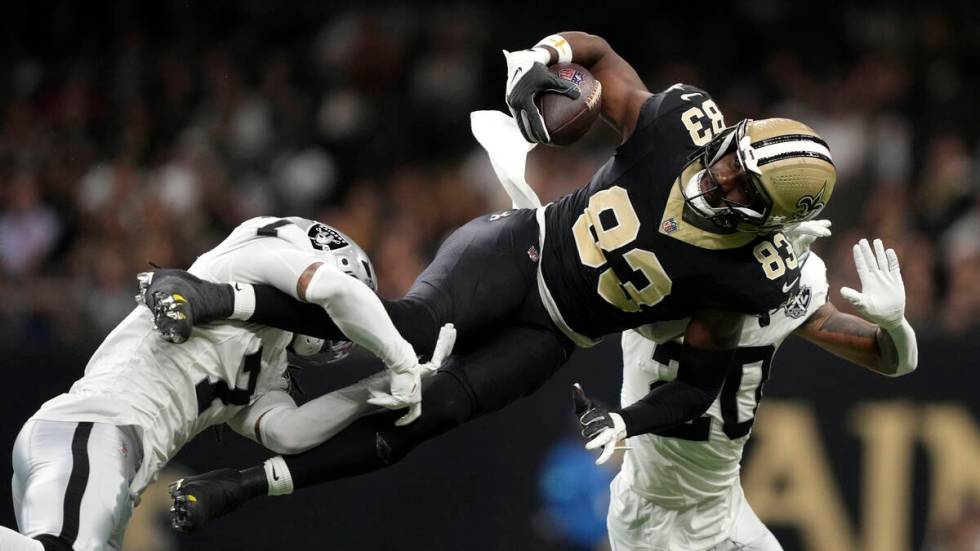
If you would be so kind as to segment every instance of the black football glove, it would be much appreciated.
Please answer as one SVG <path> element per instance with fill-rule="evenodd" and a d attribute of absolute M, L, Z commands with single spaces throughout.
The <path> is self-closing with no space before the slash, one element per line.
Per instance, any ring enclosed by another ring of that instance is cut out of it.
<path fill-rule="evenodd" d="M 580 91 L 576 85 L 551 73 L 540 59 L 540 51 L 532 50 L 523 50 L 515 52 L 504 52 L 507 63 L 508 77 L 506 87 L 506 102 L 523 136 L 528 142 L 545 144 L 550 143 L 550 137 L 535 101 L 538 95 L 545 92 L 559 93 L 575 100 L 580 96 Z"/>
<path fill-rule="evenodd" d="M 603 464 L 610 458 L 617 447 L 618 442 L 626 438 L 626 428 L 625 423 L 620 415 L 589 399 L 580 385 L 577 383 L 573 385 L 573 400 L 581 434 L 587 440 L 586 449 L 591 450 L 602 447 L 603 451 L 597 459 L 596 464 Z"/>

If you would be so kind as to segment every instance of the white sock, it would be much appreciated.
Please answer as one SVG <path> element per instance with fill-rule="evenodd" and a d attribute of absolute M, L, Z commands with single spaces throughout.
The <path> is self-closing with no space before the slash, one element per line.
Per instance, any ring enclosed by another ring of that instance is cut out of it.
<path fill-rule="evenodd" d="M 251 284 L 236 283 L 231 284 L 234 295 L 234 305 L 233 312 L 230 319 L 246 321 L 254 314 L 255 306 L 255 298 L 254 289 Z"/>
<path fill-rule="evenodd" d="M 0 525 L 0 550 L 5 551 L 44 551 L 44 547 L 40 542 Z"/>
<path fill-rule="evenodd" d="M 281 456 L 276 456 L 265 461 L 264 468 L 267 477 L 268 487 L 268 496 L 290 495 L 294 489 L 291 474 L 286 463 Z"/>

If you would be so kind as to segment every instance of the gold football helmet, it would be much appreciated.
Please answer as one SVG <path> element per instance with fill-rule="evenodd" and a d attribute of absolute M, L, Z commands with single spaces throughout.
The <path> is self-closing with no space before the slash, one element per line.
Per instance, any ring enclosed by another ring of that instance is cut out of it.
<path fill-rule="evenodd" d="M 757 120 L 747 119 L 719 134 L 705 148 L 701 154 L 706 176 L 712 185 L 705 190 L 697 176 L 682 187 L 685 202 L 698 215 L 712 222 L 722 230 L 765 233 L 814 218 L 823 208 L 832 194 L 836 181 L 836 172 L 827 143 L 811 128 L 797 121 L 780 118 Z M 709 200 L 719 187 L 712 180 L 710 166 L 734 150 L 746 180 L 745 190 L 750 199 L 744 204 L 722 199 L 714 201 Z"/>

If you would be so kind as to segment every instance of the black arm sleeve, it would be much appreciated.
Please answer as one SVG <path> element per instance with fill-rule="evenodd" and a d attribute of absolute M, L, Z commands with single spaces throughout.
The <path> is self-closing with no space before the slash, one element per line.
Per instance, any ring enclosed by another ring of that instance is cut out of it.
<path fill-rule="evenodd" d="M 632 405 L 617 411 L 622 416 L 626 426 L 628 436 L 663 431 L 698 417 L 706 411 L 717 396 L 723 384 L 728 366 L 734 356 L 735 350 L 708 350 L 690 347 L 685 345 L 682 350 L 676 379 L 658 387 Z"/>
<path fill-rule="evenodd" d="M 261 285 L 254 285 L 255 301 L 255 311 L 248 321 L 300 334 L 318 338 L 347 340 L 346 336 L 342 333 L 324 309 L 318 305 L 301 302 L 271 286 Z"/>

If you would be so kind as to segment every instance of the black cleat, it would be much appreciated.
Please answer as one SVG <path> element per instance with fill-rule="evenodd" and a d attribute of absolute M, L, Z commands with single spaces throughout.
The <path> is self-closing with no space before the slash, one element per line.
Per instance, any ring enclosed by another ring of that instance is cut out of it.
<path fill-rule="evenodd" d="M 253 497 L 256 492 L 250 491 L 241 472 L 235 469 L 225 468 L 194 476 L 186 477 L 170 484 L 169 493 L 172 499 L 171 514 L 171 525 L 176 531 L 187 534 L 197 531 L 211 520 L 229 513 Z"/>
<path fill-rule="evenodd" d="M 153 314 L 155 326 L 165 340 L 177 344 L 185 342 L 190 336 L 194 326 L 230 316 L 234 307 L 234 295 L 230 285 L 205 281 L 183 270 L 161 269 L 153 272 L 143 272 L 137 275 L 139 287 L 136 301 L 147 306 Z"/>

